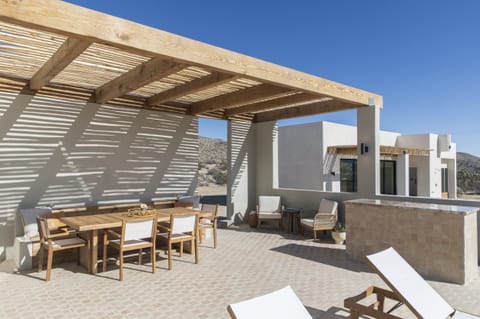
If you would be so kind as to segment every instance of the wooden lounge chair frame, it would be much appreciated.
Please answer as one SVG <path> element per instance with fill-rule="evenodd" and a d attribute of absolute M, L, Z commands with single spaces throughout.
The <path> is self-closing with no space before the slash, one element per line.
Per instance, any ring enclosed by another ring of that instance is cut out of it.
<path fill-rule="evenodd" d="M 391 247 L 373 255 L 367 256 L 367 260 L 372 269 L 376 272 L 389 287 L 392 291 L 372 286 L 362 293 L 356 296 L 348 298 L 344 300 L 344 306 L 350 309 L 350 318 L 355 319 L 362 315 L 367 315 L 375 318 L 384 319 L 399 319 L 401 318 L 390 313 L 404 303 L 410 309 L 417 318 L 426 319 L 451 318 L 466 319 L 471 319 L 480 318 L 479 316 L 460 311 L 453 308 L 396 252 L 394 248 Z M 386 297 L 398 302 L 392 309 L 385 311 L 384 307 Z M 371 305 L 366 306 L 358 302 L 374 294 L 376 294 L 376 299 Z M 403 283 L 413 286 L 414 289 L 409 289 L 404 286 Z M 387 269 L 390 265 L 395 265 L 395 269 L 393 268 Z M 396 274 L 402 274 L 402 276 L 395 278 Z"/>

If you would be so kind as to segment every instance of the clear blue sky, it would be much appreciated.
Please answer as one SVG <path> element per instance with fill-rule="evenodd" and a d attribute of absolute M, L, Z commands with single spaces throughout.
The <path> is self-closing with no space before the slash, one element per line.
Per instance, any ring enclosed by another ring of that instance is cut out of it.
<path fill-rule="evenodd" d="M 411 0 L 386 1 L 382 0 L 349 1 L 345 0 L 328 1 L 316 0 L 278 1 L 259 0 L 225 1 L 194 1 L 176 0 L 122 1 L 68 0 L 74 3 L 248 55 L 293 68 L 379 94 L 384 96 L 384 108 L 381 113 L 381 129 L 403 133 L 451 133 L 458 150 L 480 156 L 479 127 L 480 115 L 480 0 L 445 0 L 441 1 Z M 280 125 L 326 120 L 355 125 L 356 115 L 352 111 L 285 121 Z M 200 124 L 200 135 L 226 138 L 226 122 L 202 120 Z"/>

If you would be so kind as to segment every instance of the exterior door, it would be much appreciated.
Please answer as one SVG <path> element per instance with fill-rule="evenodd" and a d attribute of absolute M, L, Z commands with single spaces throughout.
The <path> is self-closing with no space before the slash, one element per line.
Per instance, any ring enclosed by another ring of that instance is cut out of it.
<path fill-rule="evenodd" d="M 380 165 L 380 175 L 381 181 L 380 186 L 381 194 L 396 195 L 396 162 L 389 160 L 381 160 Z"/>
<path fill-rule="evenodd" d="M 417 187 L 418 189 L 417 172 L 417 168 L 415 167 L 410 167 L 409 170 L 409 196 L 417 196 L 418 192 Z"/>

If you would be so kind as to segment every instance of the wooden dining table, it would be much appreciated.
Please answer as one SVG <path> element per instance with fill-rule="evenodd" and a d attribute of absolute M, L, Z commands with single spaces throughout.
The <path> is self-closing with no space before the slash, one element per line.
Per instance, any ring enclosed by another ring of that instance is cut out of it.
<path fill-rule="evenodd" d="M 61 217 L 60 220 L 69 227 L 80 232 L 87 232 L 90 242 L 90 248 L 88 252 L 89 262 L 85 265 L 90 273 L 96 274 L 98 270 L 98 247 L 99 241 L 98 239 L 99 231 L 111 228 L 121 227 L 123 217 L 127 214 L 127 211 L 122 212 L 95 214 L 83 215 L 77 216 Z M 155 209 L 158 222 L 169 222 L 172 215 L 180 215 L 196 213 L 200 218 L 212 214 L 210 213 L 203 213 L 200 211 L 189 208 L 181 207 L 175 207 L 173 208 L 169 208 Z"/>

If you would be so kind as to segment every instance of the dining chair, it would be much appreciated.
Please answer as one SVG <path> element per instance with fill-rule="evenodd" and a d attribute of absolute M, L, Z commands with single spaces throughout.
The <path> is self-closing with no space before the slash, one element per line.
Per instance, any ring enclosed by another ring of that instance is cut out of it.
<path fill-rule="evenodd" d="M 192 250 L 195 256 L 195 264 L 198 264 L 198 251 L 197 238 L 198 216 L 197 212 L 192 214 L 172 214 L 170 217 L 170 222 L 168 227 L 159 223 L 158 227 L 159 231 L 158 236 L 168 241 L 168 266 L 170 271 L 172 268 L 172 245 L 177 243 L 180 245 L 179 254 L 182 258 L 184 242 L 191 242 Z"/>
<path fill-rule="evenodd" d="M 203 239 L 204 231 L 208 229 L 212 229 L 213 233 L 214 244 L 214 248 L 217 248 L 217 226 L 218 212 L 219 204 L 202 204 L 201 210 L 200 212 L 202 216 L 199 220 L 199 241 L 201 245 Z"/>
<path fill-rule="evenodd" d="M 90 247 L 90 243 L 89 241 L 79 237 L 77 233 L 70 230 L 66 231 L 62 230 L 58 230 L 53 226 L 56 222 L 52 218 L 48 218 L 49 216 L 36 216 L 40 239 L 40 245 L 38 265 L 38 272 L 41 272 L 43 267 L 44 252 L 47 251 L 47 265 L 46 282 L 50 281 L 53 258 L 53 253 L 59 251 L 71 249 L 77 249 L 77 263 L 79 263 L 79 249 L 82 247 Z"/>
<path fill-rule="evenodd" d="M 109 229 L 104 232 L 103 247 L 103 271 L 106 272 L 107 258 L 107 249 L 109 245 L 119 251 L 119 280 L 123 281 L 123 273 L 124 253 L 133 250 L 139 250 L 138 259 L 138 263 L 142 264 L 142 250 L 145 248 L 151 248 L 151 253 L 152 273 L 155 273 L 156 254 L 155 249 L 156 236 L 157 218 L 156 214 L 144 216 L 123 216 L 122 221 L 122 226 L 120 234 L 113 230 Z"/>

